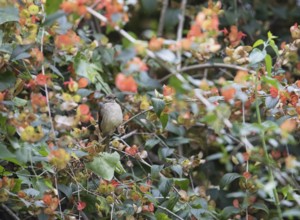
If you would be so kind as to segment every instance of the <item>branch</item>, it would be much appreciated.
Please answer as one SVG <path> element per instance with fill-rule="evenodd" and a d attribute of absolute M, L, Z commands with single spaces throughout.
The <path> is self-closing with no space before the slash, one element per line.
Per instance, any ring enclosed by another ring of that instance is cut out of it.
<path fill-rule="evenodd" d="M 159 208 L 167 212 L 177 218 L 178 219 L 183 220 L 185 220 L 173 212 L 166 208 L 161 206 L 156 206 Z"/>
<path fill-rule="evenodd" d="M 1 204 L 1 208 L 5 210 L 12 218 L 12 219 L 16 220 L 20 220 L 20 218 L 8 207 L 3 203 Z"/>
<path fill-rule="evenodd" d="M 121 126 L 127 123 L 140 115 L 152 110 L 153 109 L 152 105 L 149 109 L 144 110 L 133 116 L 126 121 L 121 124 L 120 126 Z"/>
<path fill-rule="evenodd" d="M 158 29 L 157 36 L 161 36 L 163 35 L 164 23 L 166 11 L 168 6 L 169 0 L 163 0 L 163 3 L 161 12 L 160 16 L 159 25 Z"/>
<path fill-rule="evenodd" d="M 181 10 L 181 14 L 178 15 L 179 22 L 177 32 L 177 44 L 178 46 L 182 38 L 183 27 L 184 25 L 185 11 L 187 0 L 182 0 L 180 10 Z M 176 53 L 177 55 L 178 63 L 177 67 L 177 71 L 181 69 L 181 52 L 181 48 L 179 48 Z"/>
<path fill-rule="evenodd" d="M 180 72 L 184 72 L 192 70 L 202 69 L 211 68 L 224 68 L 238 70 L 249 72 L 252 74 L 255 74 L 256 72 L 247 68 L 238 66 L 237 65 L 221 63 L 207 63 L 203 64 L 198 64 L 185 67 L 182 68 L 178 71 Z"/>

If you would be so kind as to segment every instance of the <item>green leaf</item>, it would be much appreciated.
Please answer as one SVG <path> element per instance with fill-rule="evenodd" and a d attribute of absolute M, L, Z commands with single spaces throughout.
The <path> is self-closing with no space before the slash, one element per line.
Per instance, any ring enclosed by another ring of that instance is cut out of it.
<path fill-rule="evenodd" d="M 258 210 L 262 210 L 263 211 L 267 214 L 269 214 L 269 210 L 267 206 L 263 203 L 256 203 L 252 205 L 251 204 L 251 208 Z"/>
<path fill-rule="evenodd" d="M 170 191 L 173 184 L 173 179 L 165 178 L 167 177 L 162 176 L 159 182 L 159 184 L 158 188 L 161 194 L 165 197 L 168 195 Z"/>
<path fill-rule="evenodd" d="M 257 40 L 253 45 L 253 48 L 258 47 L 260 45 L 264 44 L 264 41 L 261 39 Z"/>
<path fill-rule="evenodd" d="M 86 164 L 86 167 L 90 169 L 96 174 L 109 181 L 112 180 L 113 176 L 114 176 L 114 172 L 117 166 L 120 161 L 120 155 L 116 152 L 115 152 L 111 154 L 104 152 L 106 153 L 102 153 L 98 156 L 93 158 L 95 159 L 91 162 Z"/>
<path fill-rule="evenodd" d="M 180 188 L 184 190 L 188 190 L 189 182 L 189 180 L 185 178 L 173 178 L 175 185 L 180 187 Z"/>
<path fill-rule="evenodd" d="M 18 107 L 22 107 L 26 105 L 27 104 L 27 100 L 26 99 L 22 99 L 17 97 L 14 97 L 12 100 L 15 106 Z"/>
<path fill-rule="evenodd" d="M 171 137 L 173 138 L 169 138 L 166 140 L 166 144 L 171 147 L 177 147 L 177 146 L 182 144 L 186 144 L 190 142 L 190 139 L 189 138 L 179 137 Z"/>
<path fill-rule="evenodd" d="M 250 54 L 249 56 L 249 60 L 250 64 L 256 64 L 262 61 L 262 59 L 263 61 L 266 55 L 266 51 L 265 50 L 261 51 L 260 49 L 256 48 L 254 48 Z"/>
<path fill-rule="evenodd" d="M 242 177 L 240 174 L 236 173 L 229 173 L 225 174 L 222 178 L 220 182 L 220 188 L 223 188 L 229 185 L 231 185 L 229 184 L 233 182 L 233 181 Z"/>
<path fill-rule="evenodd" d="M 160 171 L 163 169 L 164 165 L 154 165 L 152 166 L 151 167 L 151 178 L 154 179 L 158 179 L 160 176 Z"/>
<path fill-rule="evenodd" d="M 278 48 L 274 41 L 275 40 L 270 40 L 269 44 L 272 48 L 278 57 L 279 53 Z"/>
<path fill-rule="evenodd" d="M 178 193 L 174 193 L 172 194 L 171 194 L 169 198 L 167 203 L 166 208 L 170 210 L 174 210 L 173 209 L 178 201 L 179 201 L 180 195 L 179 197 Z"/>
<path fill-rule="evenodd" d="M 88 79 L 93 83 L 97 82 L 96 81 L 96 76 L 100 74 L 99 73 L 100 70 L 98 66 L 92 63 L 90 63 L 83 59 L 77 58 L 76 57 L 76 61 L 74 66 L 76 73 L 80 76 L 84 77 Z"/>
<path fill-rule="evenodd" d="M 270 55 L 268 53 L 265 58 L 266 69 L 268 73 L 268 76 L 271 77 L 272 65 L 272 59 Z"/>
<path fill-rule="evenodd" d="M 127 172 L 126 171 L 122 165 L 123 164 L 119 161 L 117 164 L 116 169 L 115 167 L 115 171 L 119 174 L 123 174 Z"/>
<path fill-rule="evenodd" d="M 174 164 L 176 165 L 173 165 L 170 167 L 172 171 L 177 173 L 179 176 L 180 177 L 182 177 L 183 171 L 182 166 L 178 164 Z"/>
<path fill-rule="evenodd" d="M 145 144 L 145 149 L 148 150 L 152 149 L 153 147 L 157 145 L 160 141 L 159 139 L 155 138 L 151 138 L 147 140 Z"/>
<path fill-rule="evenodd" d="M 268 38 L 269 40 L 277 38 L 277 36 L 274 36 L 269 30 L 267 34 L 268 36 Z"/>
<path fill-rule="evenodd" d="M 32 56 L 29 54 L 30 53 L 24 52 L 17 55 L 17 56 L 12 59 L 12 61 L 15 61 L 28 58 Z"/>
<path fill-rule="evenodd" d="M 58 190 L 62 192 L 69 198 L 71 198 L 72 194 L 72 187 L 68 185 L 68 186 L 64 184 L 58 184 Z"/>
<path fill-rule="evenodd" d="M 19 13 L 17 8 L 13 7 L 8 7 L 4 8 L 0 8 L 0 25 L 1 25 L 7 22 L 18 22 L 19 20 Z"/>
<path fill-rule="evenodd" d="M 229 207 L 225 207 L 222 211 L 223 216 L 226 218 L 227 218 L 233 215 L 240 213 L 240 209 L 233 206 L 227 206 Z"/>
<path fill-rule="evenodd" d="M 165 102 L 161 99 L 155 98 L 150 99 L 152 100 L 152 104 L 155 112 L 158 117 L 162 114 L 161 113 L 163 110 L 165 106 Z"/>
<path fill-rule="evenodd" d="M 47 14 L 47 15 L 55 12 L 60 9 L 60 5 L 62 2 L 62 0 L 53 0 L 49 1 L 46 1 L 45 9 Z"/>
<path fill-rule="evenodd" d="M 160 121 L 162 124 L 162 128 L 164 129 L 165 128 L 167 124 L 169 119 L 169 115 L 167 114 L 161 114 L 160 117 Z"/>
<path fill-rule="evenodd" d="M 12 87 L 13 87 L 16 81 L 16 79 L 15 75 L 11 72 L 8 72 L 0 74 L 0 92 Z"/>
<path fill-rule="evenodd" d="M 264 76 L 260 79 L 262 79 L 262 81 L 268 84 L 277 88 L 277 89 L 280 88 L 280 84 L 278 80 L 275 79 L 268 76 Z"/>
<path fill-rule="evenodd" d="M 156 212 L 155 215 L 156 219 L 163 220 L 171 220 L 171 218 L 169 218 L 167 214 L 160 212 Z"/>

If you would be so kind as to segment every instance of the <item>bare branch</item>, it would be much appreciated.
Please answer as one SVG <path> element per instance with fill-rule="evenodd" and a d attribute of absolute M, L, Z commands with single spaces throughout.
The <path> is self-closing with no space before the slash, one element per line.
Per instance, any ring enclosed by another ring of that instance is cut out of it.
<path fill-rule="evenodd" d="M 185 11 L 187 0 L 182 0 L 180 10 L 181 10 L 181 14 L 178 15 L 179 22 L 177 32 L 177 44 L 178 46 L 182 38 L 183 27 L 184 25 Z M 178 62 L 177 67 L 177 71 L 181 69 L 181 52 L 181 48 L 179 48 L 176 53 L 177 55 Z"/>
<path fill-rule="evenodd" d="M 158 29 L 157 36 L 161 36 L 163 35 L 163 31 L 164 27 L 165 16 L 167 9 L 169 1 L 170 0 L 163 0 L 162 8 L 160 16 L 159 25 Z"/>
<path fill-rule="evenodd" d="M 253 74 L 253 73 L 255 74 L 256 72 L 247 68 L 231 64 L 219 63 L 206 63 L 202 64 L 198 64 L 185 67 L 182 68 L 178 71 L 180 72 L 184 72 L 194 70 L 200 69 L 213 68 L 224 68 L 238 70 L 249 72 Z"/>
<path fill-rule="evenodd" d="M 8 207 L 3 203 L 1 204 L 1 208 L 5 210 L 12 218 L 12 219 L 16 220 L 20 220 L 20 218 Z"/>

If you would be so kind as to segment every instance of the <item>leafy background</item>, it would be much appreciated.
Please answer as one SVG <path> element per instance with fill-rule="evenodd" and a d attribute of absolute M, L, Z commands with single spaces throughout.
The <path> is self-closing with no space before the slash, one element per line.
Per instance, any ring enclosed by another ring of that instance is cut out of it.
<path fill-rule="evenodd" d="M 139 1 L 80 0 L 72 1 L 9 1 L 1 0 L 0 5 L 0 133 L 0 172 L 0 216 L 4 219 L 178 219 L 296 219 L 299 214 L 299 113 L 300 84 L 297 79 L 300 73 L 299 56 L 300 39 L 299 18 L 299 2 L 293 1 L 174 1 L 143 0 Z M 116 94 L 124 112 L 124 122 L 110 141 L 110 151 L 105 153 L 97 121 L 99 105 L 105 95 L 110 93 Z"/>

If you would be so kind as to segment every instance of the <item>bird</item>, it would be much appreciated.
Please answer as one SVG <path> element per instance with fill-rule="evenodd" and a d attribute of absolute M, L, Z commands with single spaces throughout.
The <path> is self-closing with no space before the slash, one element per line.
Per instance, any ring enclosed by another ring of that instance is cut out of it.
<path fill-rule="evenodd" d="M 100 108 L 98 121 L 100 129 L 102 136 L 105 140 L 106 146 L 107 151 L 109 147 L 109 138 L 122 123 L 123 121 L 123 113 L 121 107 L 116 101 L 116 97 L 114 94 L 110 94 L 105 97 L 103 101 L 100 105 Z"/>

